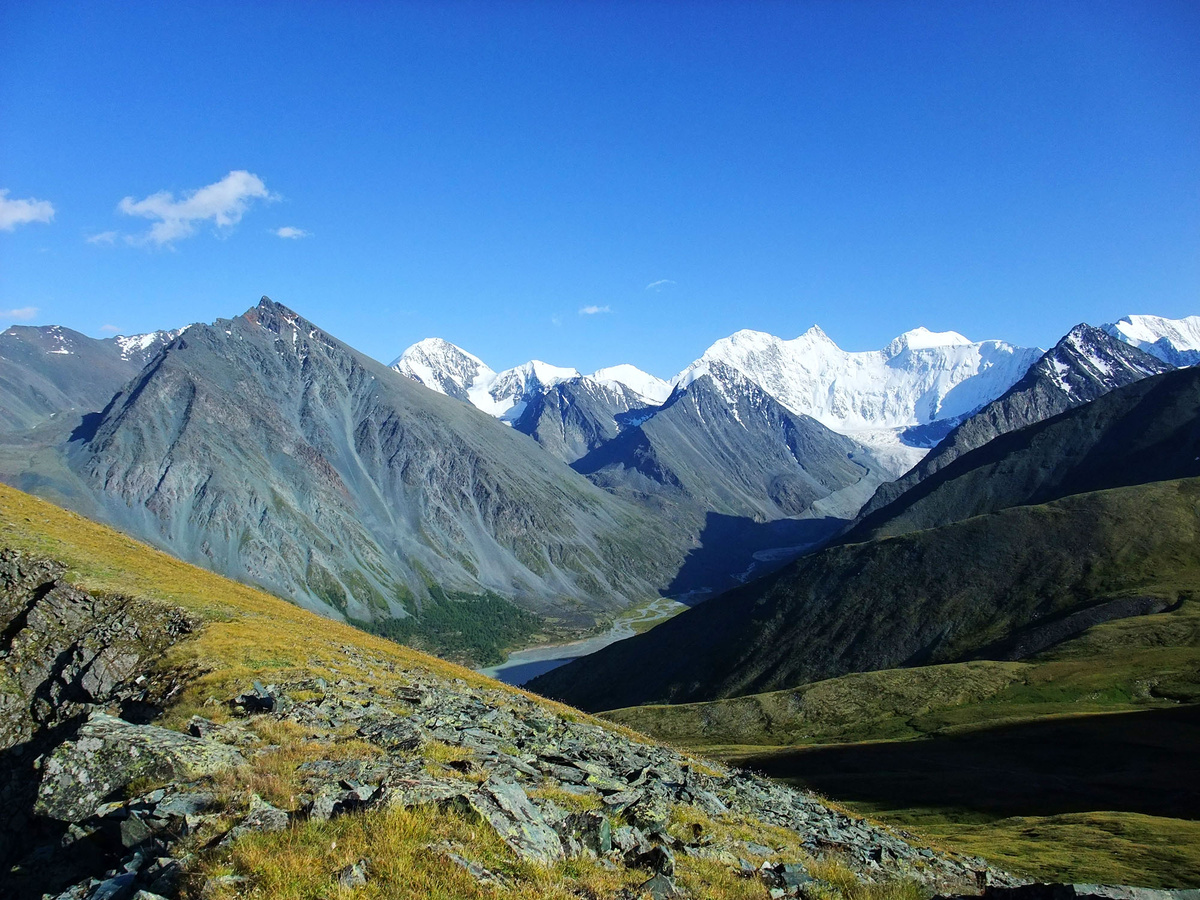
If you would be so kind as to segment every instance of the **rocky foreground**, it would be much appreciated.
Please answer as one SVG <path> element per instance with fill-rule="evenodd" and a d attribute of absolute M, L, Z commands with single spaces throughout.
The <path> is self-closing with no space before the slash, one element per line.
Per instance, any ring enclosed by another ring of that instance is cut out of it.
<path fill-rule="evenodd" d="M 271 854 L 275 837 L 301 843 L 311 831 L 341 820 L 423 811 L 425 823 L 468 822 L 477 840 L 429 840 L 420 851 L 498 896 L 514 896 L 547 871 L 560 872 L 560 896 L 677 898 L 726 895 L 695 892 L 696 867 L 741 885 L 736 896 L 833 898 L 865 885 L 907 885 L 904 896 L 999 891 L 1020 882 L 982 862 L 914 846 L 894 832 L 837 812 L 813 796 L 734 769 L 700 761 L 511 689 L 472 684 L 423 667 L 407 667 L 348 643 L 339 647 L 345 664 L 326 665 L 321 676 L 246 683 L 238 696 L 211 696 L 186 720 L 171 706 L 181 687 L 180 671 L 159 664 L 165 649 L 203 627 L 183 611 L 121 597 L 96 597 L 63 583 L 60 566 L 0 551 L 0 654 L 4 655 L 0 773 L 6 815 L 0 892 L 8 896 L 110 900 L 271 895 L 241 848 L 256 846 Z M 335 869 L 304 872 L 314 896 L 389 896 L 370 892 L 390 860 L 366 855 Z M 619 887 L 605 894 L 561 873 L 586 871 Z M 482 849 L 495 838 L 503 856 Z"/>

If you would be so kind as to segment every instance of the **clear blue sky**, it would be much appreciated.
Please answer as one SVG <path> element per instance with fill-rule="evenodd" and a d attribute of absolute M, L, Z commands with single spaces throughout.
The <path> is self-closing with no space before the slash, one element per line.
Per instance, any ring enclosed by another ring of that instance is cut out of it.
<path fill-rule="evenodd" d="M 870 349 L 917 325 L 1046 346 L 1081 319 L 1098 324 L 1134 311 L 1176 316 L 1200 313 L 1200 4 L 1193 2 L 1039 2 L 417 3 L 79 3 L 0 0 L 0 211 L 0 322 L 60 323 L 100 337 L 106 325 L 130 333 L 239 314 L 267 293 L 385 363 L 416 339 L 437 334 L 503 368 L 534 357 L 587 370 L 624 361 L 669 377 L 720 337 L 747 326 L 791 338 L 816 322 L 846 349 Z"/>

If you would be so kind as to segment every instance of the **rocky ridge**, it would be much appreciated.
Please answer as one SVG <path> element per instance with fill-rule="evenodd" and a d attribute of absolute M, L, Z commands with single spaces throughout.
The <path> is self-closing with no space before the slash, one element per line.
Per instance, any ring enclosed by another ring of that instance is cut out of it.
<path fill-rule="evenodd" d="M 894 501 L 904 493 L 970 451 L 983 446 L 998 436 L 1024 428 L 1090 402 L 1116 389 L 1150 376 L 1171 370 L 1172 366 L 1100 329 L 1080 323 L 1032 366 L 1019 381 L 1003 394 L 960 423 L 927 455 L 914 467 L 895 480 L 881 485 L 869 502 L 858 512 L 861 519 Z"/>
<path fill-rule="evenodd" d="M 103 339 L 95 339 L 61 326 L 13 326 L 0 334 L 0 432 L 18 434 L 44 423 L 56 415 L 71 410 L 84 413 L 101 410 L 115 392 L 185 329 Z"/>
<path fill-rule="evenodd" d="M 145 721 L 179 691 L 179 674 L 161 666 L 159 655 L 190 628 L 183 613 L 159 604 L 98 598 L 63 584 L 55 563 L 2 553 L 4 627 L 10 660 L 76 660 L 75 665 L 52 667 L 53 678 L 82 688 L 54 705 L 53 728 L 31 725 L 6 751 L 9 808 L 23 803 L 25 837 L 5 859 L 4 888 L 13 896 L 102 900 L 187 896 L 228 897 L 254 890 L 256 871 L 213 874 L 212 860 L 228 860 L 242 838 L 359 815 L 418 809 L 465 818 L 491 829 L 521 865 L 547 866 L 578 857 L 623 874 L 628 896 L 689 897 L 684 874 L 694 859 L 761 883 L 764 896 L 814 896 L 824 862 L 835 859 L 861 883 L 910 879 L 932 890 L 971 891 L 1015 882 L 977 859 L 950 856 L 908 844 L 900 835 L 830 809 L 811 795 L 623 734 L 525 694 L 407 667 L 348 643 L 340 648 L 346 673 L 367 671 L 374 679 L 297 677 L 269 685 L 254 681 L 235 697 L 211 696 L 180 731 Z M 438 844 L 428 851 L 500 890 L 523 876 L 480 863 L 468 846 Z M 383 861 L 362 858 L 338 870 L 311 876 L 350 886 L 367 883 Z M 34 708 L 44 678 L 32 690 L 5 688 L 11 709 Z M 286 773 L 285 793 L 265 796 L 263 769 Z M 103 623 L 69 614 L 71 609 L 108 610 Z M 62 626 L 33 631 L 46 618 Z M 11 766 L 16 746 L 27 763 Z"/>

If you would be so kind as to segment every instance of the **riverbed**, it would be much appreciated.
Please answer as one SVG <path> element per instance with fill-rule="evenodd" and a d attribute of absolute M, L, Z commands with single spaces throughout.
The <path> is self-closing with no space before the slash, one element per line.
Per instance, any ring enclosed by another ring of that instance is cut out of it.
<path fill-rule="evenodd" d="M 604 632 L 598 635 L 573 642 L 535 647 L 514 651 L 499 665 L 479 670 L 483 674 L 511 685 L 523 685 L 537 676 L 645 630 L 647 626 L 657 624 L 688 608 L 687 604 L 668 598 L 657 598 L 627 611 Z"/>

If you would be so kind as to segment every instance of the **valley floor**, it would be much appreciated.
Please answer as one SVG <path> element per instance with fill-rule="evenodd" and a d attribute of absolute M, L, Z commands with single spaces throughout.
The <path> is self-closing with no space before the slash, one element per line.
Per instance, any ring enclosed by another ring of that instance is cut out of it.
<path fill-rule="evenodd" d="M 1200 882 L 1200 784 L 1195 777 L 1195 762 L 1200 756 L 1200 705 L 1132 712 L 1061 717 L 907 741 L 879 741 L 819 746 L 730 750 L 723 755 L 730 761 L 838 799 L 853 811 L 919 834 L 961 852 L 977 853 L 1013 871 L 1047 880 L 1140 884 L 1159 887 L 1196 887 Z"/>
<path fill-rule="evenodd" d="M 671 598 L 659 597 L 626 609 L 612 624 L 600 634 L 574 641 L 529 647 L 510 652 L 502 664 L 477 670 L 483 674 L 511 685 L 522 685 L 537 676 L 621 640 L 643 632 L 687 609 L 687 605 Z"/>

